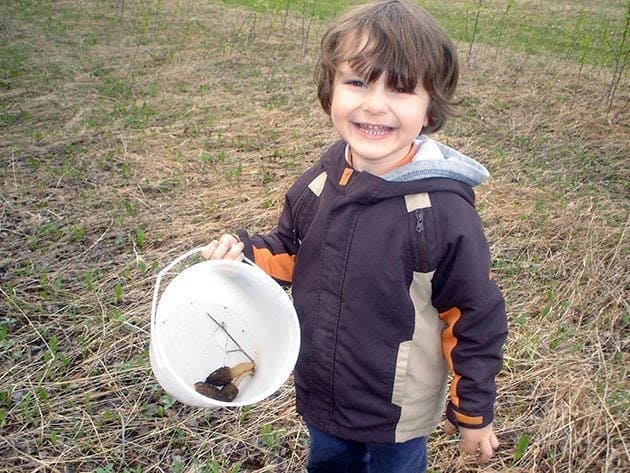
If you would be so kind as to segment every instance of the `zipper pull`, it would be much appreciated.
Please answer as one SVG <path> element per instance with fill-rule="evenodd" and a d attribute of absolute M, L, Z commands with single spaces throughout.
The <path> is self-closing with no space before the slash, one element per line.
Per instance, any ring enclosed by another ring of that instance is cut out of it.
<path fill-rule="evenodd" d="M 420 233 L 424 232 L 424 218 L 423 211 L 420 209 L 416 209 L 415 212 L 417 222 L 416 225 L 416 232 Z"/>

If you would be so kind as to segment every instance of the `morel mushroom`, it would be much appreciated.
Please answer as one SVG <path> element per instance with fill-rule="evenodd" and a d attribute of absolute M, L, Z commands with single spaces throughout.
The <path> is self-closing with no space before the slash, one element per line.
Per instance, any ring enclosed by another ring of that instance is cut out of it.
<path fill-rule="evenodd" d="M 238 388 L 235 393 L 232 389 L 225 392 L 221 389 L 205 382 L 197 382 L 194 386 L 195 390 L 199 393 L 207 397 L 217 400 L 225 402 L 231 402 L 235 398 L 238 393 Z"/>
<path fill-rule="evenodd" d="M 238 384 L 244 377 L 253 373 L 256 365 L 252 362 L 250 363 L 241 363 L 232 367 L 225 366 L 216 370 L 207 377 L 205 381 L 195 383 L 194 387 L 197 392 L 207 397 L 224 402 L 232 402 L 239 393 Z"/>
<path fill-rule="evenodd" d="M 221 367 L 214 371 L 206 378 L 205 382 L 215 386 L 224 386 L 230 383 L 234 382 L 234 380 L 248 374 L 253 374 L 255 366 L 254 362 L 243 362 L 245 363 L 240 363 L 232 367 L 225 366 Z"/>

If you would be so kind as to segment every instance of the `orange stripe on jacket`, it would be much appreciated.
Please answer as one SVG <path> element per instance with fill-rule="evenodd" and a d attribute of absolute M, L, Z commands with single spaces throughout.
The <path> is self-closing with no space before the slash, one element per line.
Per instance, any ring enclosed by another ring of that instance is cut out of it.
<path fill-rule="evenodd" d="M 453 412 L 456 418 L 459 422 L 462 422 L 471 425 L 481 425 L 483 421 L 483 417 L 481 416 L 469 416 L 461 413 L 457 411 L 453 410 Z"/>
<path fill-rule="evenodd" d="M 447 325 L 446 329 L 442 333 L 442 349 L 450 371 L 455 375 L 451 383 L 451 402 L 458 408 L 460 404 L 457 394 L 457 386 L 461 376 L 456 374 L 454 370 L 454 366 L 452 358 L 452 351 L 457 345 L 457 339 L 453 333 L 454 327 L 461 317 L 461 311 L 455 307 L 439 314 L 440 319 L 444 321 Z"/>
<path fill-rule="evenodd" d="M 387 174 L 389 172 L 395 169 L 411 162 L 417 153 L 419 147 L 417 144 L 413 143 L 410 148 L 406 155 L 400 160 L 389 168 L 382 172 L 381 175 Z"/>
<path fill-rule="evenodd" d="M 279 280 L 287 282 L 292 282 L 293 269 L 295 264 L 295 257 L 284 253 L 274 255 L 266 248 L 258 248 L 254 247 L 253 251 L 255 262 L 262 269 L 270 276 Z"/>
<path fill-rule="evenodd" d="M 353 168 L 345 168 L 339 182 L 339 185 L 343 186 L 347 185 L 353 172 Z"/>

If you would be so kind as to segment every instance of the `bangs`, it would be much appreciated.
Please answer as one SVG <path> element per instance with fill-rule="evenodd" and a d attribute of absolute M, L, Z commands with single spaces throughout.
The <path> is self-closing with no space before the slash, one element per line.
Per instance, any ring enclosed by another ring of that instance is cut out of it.
<path fill-rule="evenodd" d="M 416 60 L 412 60 L 418 55 L 410 54 L 397 37 L 389 35 L 379 29 L 363 29 L 348 36 L 342 41 L 342 45 L 339 49 L 340 54 L 336 63 L 345 62 L 368 83 L 376 82 L 384 73 L 387 87 L 393 90 L 399 89 L 405 92 L 413 92 L 424 76 L 424 67 Z"/>

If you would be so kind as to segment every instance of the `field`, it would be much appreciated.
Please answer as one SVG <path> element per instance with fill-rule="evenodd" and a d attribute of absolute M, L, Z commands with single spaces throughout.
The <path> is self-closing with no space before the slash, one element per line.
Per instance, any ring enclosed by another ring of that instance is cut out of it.
<path fill-rule="evenodd" d="M 174 401 L 154 380 L 148 360 L 150 302 L 157 272 L 177 256 L 228 230 L 266 231 L 274 227 L 287 187 L 337 138 L 315 99 L 312 71 L 319 38 L 330 17 L 352 2 L 148 0 L 10 0 L 0 3 L 0 472 L 137 473 L 300 472 L 307 454 L 308 436 L 296 412 L 290 379 L 272 398 L 251 407 L 209 410 L 191 408 Z M 486 164 L 493 177 L 477 191 L 478 207 L 485 224 L 494 259 L 494 275 L 506 295 L 510 328 L 497 403 L 497 429 L 502 446 L 490 464 L 480 468 L 456 450 L 456 440 L 437 430 L 430 440 L 430 473 L 489 472 L 621 472 L 630 470 L 628 354 L 629 220 L 630 82 L 628 74 L 630 2 L 626 1 L 424 1 L 457 40 L 463 66 L 461 83 L 462 113 L 435 137 Z"/>

